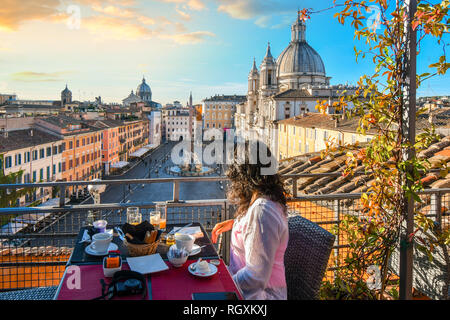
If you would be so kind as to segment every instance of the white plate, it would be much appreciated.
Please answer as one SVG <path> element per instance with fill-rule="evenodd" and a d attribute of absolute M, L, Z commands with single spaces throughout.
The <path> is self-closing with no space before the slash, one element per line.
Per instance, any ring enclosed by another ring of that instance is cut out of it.
<path fill-rule="evenodd" d="M 194 275 L 200 277 L 209 277 L 217 273 L 218 270 L 216 266 L 210 263 L 208 263 L 210 268 L 210 272 L 208 273 L 203 273 L 195 271 L 192 268 L 192 266 L 195 266 L 197 262 L 195 262 L 188 266 L 188 268 L 189 272 Z"/>
<path fill-rule="evenodd" d="M 190 253 L 189 256 L 192 256 L 197 254 L 201 252 L 201 249 L 199 245 L 195 244 L 194 244 Z"/>
<path fill-rule="evenodd" d="M 107 255 L 109 251 L 113 251 L 118 249 L 118 247 L 116 244 L 112 243 L 110 243 L 110 244 L 107 251 L 101 253 L 96 251 L 91 248 L 91 244 L 90 244 L 85 248 L 85 252 L 90 255 L 99 256 L 103 256 Z"/>

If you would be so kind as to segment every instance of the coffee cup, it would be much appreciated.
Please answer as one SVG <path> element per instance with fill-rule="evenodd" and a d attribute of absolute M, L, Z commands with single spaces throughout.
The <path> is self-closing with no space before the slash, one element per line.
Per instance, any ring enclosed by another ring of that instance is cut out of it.
<path fill-rule="evenodd" d="M 104 233 L 106 231 L 107 221 L 105 220 L 98 220 L 93 222 L 93 226 L 96 232 L 99 233 Z"/>
<path fill-rule="evenodd" d="M 90 245 L 93 250 L 99 253 L 102 253 L 107 252 L 108 249 L 113 237 L 112 234 L 108 233 L 97 233 L 92 236 L 92 241 L 91 245 Z"/>
<path fill-rule="evenodd" d="M 183 234 L 176 233 L 175 235 L 176 247 L 179 249 L 185 248 L 186 251 L 191 252 L 192 250 L 193 245 L 195 241 L 195 237 L 191 235 Z"/>

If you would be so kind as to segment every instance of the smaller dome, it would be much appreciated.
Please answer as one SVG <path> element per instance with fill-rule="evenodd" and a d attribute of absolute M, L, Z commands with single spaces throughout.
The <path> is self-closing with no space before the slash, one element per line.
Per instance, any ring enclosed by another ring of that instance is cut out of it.
<path fill-rule="evenodd" d="M 68 88 L 67 83 L 65 88 L 61 93 L 61 94 L 66 95 L 67 94 L 71 94 L 71 92 Z"/>
<path fill-rule="evenodd" d="M 142 83 L 138 85 L 136 92 L 137 94 L 144 93 L 151 93 L 150 85 L 146 84 L 145 78 L 143 78 Z"/>

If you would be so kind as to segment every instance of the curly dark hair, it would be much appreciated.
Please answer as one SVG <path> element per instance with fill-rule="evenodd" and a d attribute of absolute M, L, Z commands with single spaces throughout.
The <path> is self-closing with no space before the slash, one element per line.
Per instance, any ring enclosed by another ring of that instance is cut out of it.
<path fill-rule="evenodd" d="M 252 159 L 250 153 L 249 142 L 245 142 L 245 158 L 238 162 L 238 149 L 235 149 L 235 155 L 233 163 L 229 167 L 225 175 L 230 179 L 231 183 L 228 188 L 227 197 L 230 202 L 237 205 L 235 216 L 237 218 L 244 216 L 251 204 L 252 197 L 255 191 L 260 197 L 265 197 L 280 204 L 285 209 L 284 212 L 286 213 L 286 194 L 283 182 L 277 173 L 265 175 L 262 170 L 264 168 L 269 168 L 271 164 L 262 164 L 260 157 L 260 152 L 261 148 L 265 148 L 267 156 L 273 159 L 269 148 L 264 143 L 260 141 L 256 143 L 257 148 L 253 150 L 254 154 Z"/>

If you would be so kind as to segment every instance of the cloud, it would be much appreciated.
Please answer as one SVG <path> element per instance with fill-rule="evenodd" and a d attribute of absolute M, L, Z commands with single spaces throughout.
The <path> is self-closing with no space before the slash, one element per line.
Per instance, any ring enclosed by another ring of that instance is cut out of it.
<path fill-rule="evenodd" d="M 59 0 L 42 0 L 38 1 L 32 0 L 23 0 L 19 1 L 13 0 L 2 0 L 0 7 L 0 31 L 4 30 L 7 31 L 17 31 L 21 24 L 27 21 L 38 20 L 43 20 L 51 18 L 54 15 L 58 13 L 57 7 L 59 6 L 60 2 Z"/>
<path fill-rule="evenodd" d="M 127 20 L 114 17 L 102 16 L 91 16 L 83 19 L 83 28 L 85 28 L 94 34 L 101 34 L 103 37 L 117 39 L 126 39 L 133 40 L 143 38 L 149 38 L 155 34 L 155 31 L 146 27 L 138 22 L 131 20 Z"/>
<path fill-rule="evenodd" d="M 175 9 L 177 13 L 181 16 L 182 19 L 187 21 L 191 20 L 191 16 L 187 13 L 183 11 L 179 8 L 178 7 Z"/>
<path fill-rule="evenodd" d="M 15 0 L 2 0 L 0 7 L 0 31 L 3 29 L 16 31 L 22 23 L 32 20 L 38 20 L 49 23 L 65 23 L 70 27 L 70 21 L 79 23 L 73 27 L 84 29 L 100 38 L 106 38 L 120 40 L 127 40 L 148 39 L 154 37 L 162 39 L 168 39 L 180 44 L 199 43 L 216 35 L 207 31 L 197 31 L 189 32 L 185 25 L 180 21 L 172 21 L 163 16 L 155 17 L 146 16 L 135 6 L 138 1 L 132 0 L 72 0 L 70 5 L 60 0 L 23 0 L 19 2 Z M 189 20 L 190 16 L 185 9 L 201 10 L 205 8 L 203 0 L 157 0 L 159 1 L 177 4 L 176 11 L 185 21 Z M 78 15 L 76 20 L 72 21 L 74 17 L 73 13 Z M 76 9 L 74 13 L 71 9 Z M 15 75 L 19 77 L 25 75 Z M 31 77 L 30 73 L 27 79 Z"/>
<path fill-rule="evenodd" d="M 129 8 L 120 7 L 112 5 L 108 5 L 103 7 L 100 5 L 95 4 L 91 6 L 91 9 L 98 13 L 109 16 L 114 17 L 128 19 L 134 19 L 146 25 L 152 25 L 156 23 L 154 19 L 141 14 L 134 8 Z"/>
<path fill-rule="evenodd" d="M 49 82 L 60 81 L 62 80 L 62 76 L 72 73 L 71 71 L 53 72 L 47 73 L 49 72 L 40 72 L 26 71 L 22 71 L 24 72 L 19 72 L 11 74 L 10 76 L 14 81 L 27 82 Z"/>
<path fill-rule="evenodd" d="M 158 1 L 166 3 L 182 4 L 185 5 L 190 8 L 190 9 L 199 11 L 205 9 L 205 5 L 203 2 L 203 0 L 156 0 Z"/>
<path fill-rule="evenodd" d="M 216 0 L 220 3 L 218 9 L 219 12 L 223 12 L 229 15 L 234 18 L 246 20 L 256 18 L 263 16 L 270 16 L 274 14 L 286 13 L 298 9 L 298 3 L 287 3 L 280 0 L 266 0 L 262 1 L 258 0 Z M 259 23 L 267 22 L 268 18 L 264 18 L 266 21 L 259 21 Z"/>
<path fill-rule="evenodd" d="M 168 35 L 161 35 L 161 38 L 170 39 L 174 41 L 179 44 L 195 44 L 203 42 L 207 39 L 211 37 L 217 36 L 213 33 L 208 31 L 195 31 L 197 32 L 184 33 L 180 34 Z"/>
<path fill-rule="evenodd" d="M 124 18 L 132 18 L 136 16 L 137 15 L 135 10 L 133 9 L 119 7 L 111 5 L 110 5 L 103 7 L 101 5 L 95 4 L 91 6 L 91 9 L 97 12 L 105 14 L 112 16 Z"/>

